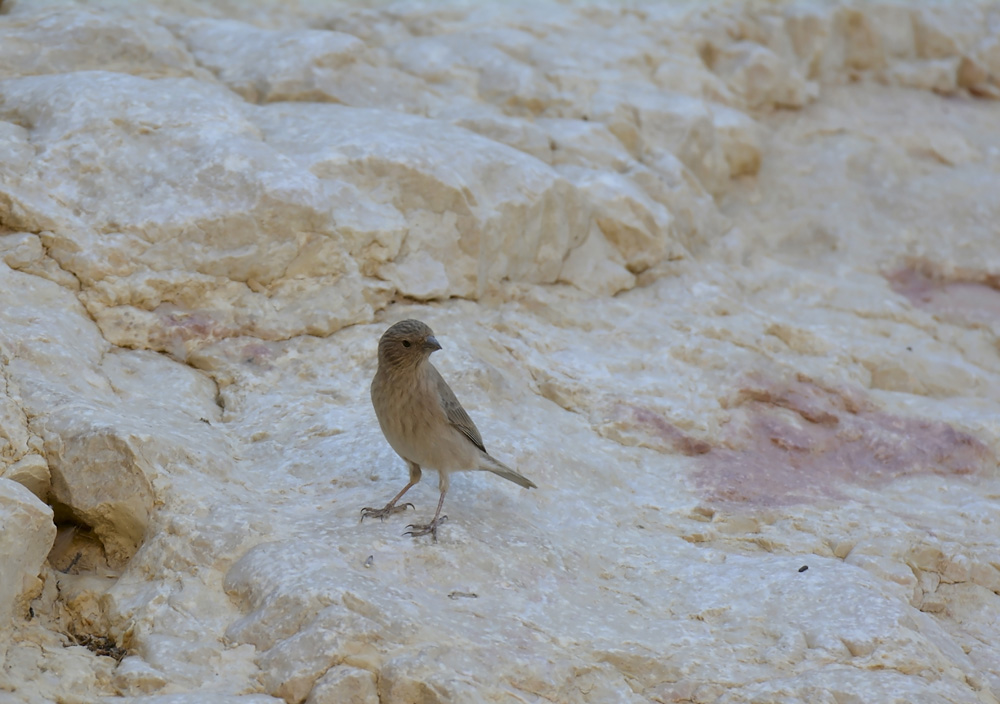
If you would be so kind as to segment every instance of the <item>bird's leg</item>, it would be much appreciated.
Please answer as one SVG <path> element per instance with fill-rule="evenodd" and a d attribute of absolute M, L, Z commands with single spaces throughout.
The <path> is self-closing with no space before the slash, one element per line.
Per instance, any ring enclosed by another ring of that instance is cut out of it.
<path fill-rule="evenodd" d="M 408 461 L 410 473 L 410 479 L 408 484 L 391 500 L 381 509 L 366 507 L 361 510 L 361 522 L 367 517 L 378 518 L 383 521 L 385 517 L 398 512 L 404 512 L 407 506 L 413 508 L 413 503 L 405 503 L 398 506 L 396 505 L 402 496 L 420 480 L 421 476 L 421 470 L 419 465 Z"/>
<path fill-rule="evenodd" d="M 436 531 L 440 524 L 447 520 L 447 516 L 440 516 L 449 483 L 447 474 L 441 471 L 439 484 L 440 488 L 440 496 L 435 515 L 431 522 L 427 524 L 412 524 L 406 527 L 413 529 L 403 534 L 415 537 L 430 534 L 435 542 L 437 541 Z"/>

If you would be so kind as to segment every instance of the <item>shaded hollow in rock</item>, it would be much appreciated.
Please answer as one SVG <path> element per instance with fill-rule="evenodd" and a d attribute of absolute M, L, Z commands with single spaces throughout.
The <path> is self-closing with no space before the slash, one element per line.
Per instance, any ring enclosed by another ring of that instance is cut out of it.
<path fill-rule="evenodd" d="M 52 474 L 51 502 L 60 520 L 92 530 L 101 543 L 109 564 L 120 567 L 128 561 L 142 542 L 153 504 L 153 491 L 148 479 L 146 461 L 141 451 L 142 439 L 132 434 L 124 435 L 111 428 L 90 427 L 51 436 L 46 440 L 46 451 Z"/>

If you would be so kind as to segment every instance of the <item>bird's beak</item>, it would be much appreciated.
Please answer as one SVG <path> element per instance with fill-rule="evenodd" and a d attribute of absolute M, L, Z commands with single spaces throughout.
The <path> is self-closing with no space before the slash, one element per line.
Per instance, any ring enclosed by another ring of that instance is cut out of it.
<path fill-rule="evenodd" d="M 431 351 L 441 350 L 441 345 L 433 335 L 426 337 L 423 347 Z"/>

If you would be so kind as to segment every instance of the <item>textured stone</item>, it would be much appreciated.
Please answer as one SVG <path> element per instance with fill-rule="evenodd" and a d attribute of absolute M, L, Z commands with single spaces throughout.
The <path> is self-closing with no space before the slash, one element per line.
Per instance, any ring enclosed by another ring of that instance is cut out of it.
<path fill-rule="evenodd" d="M 0 559 L 4 567 L 0 575 L 0 629 L 9 630 L 13 619 L 23 619 L 27 614 L 28 602 L 41 591 L 39 573 L 55 537 L 56 530 L 52 520 L 52 510 L 20 484 L 0 477 L 0 518 L 3 528 L 0 544 Z"/>
<path fill-rule="evenodd" d="M 756 174 L 760 168 L 761 156 L 759 129 L 757 123 L 744 113 L 724 106 L 712 106 L 713 122 L 721 143 L 722 150 L 729 167 L 729 178 Z"/>
<path fill-rule="evenodd" d="M 220 81 L 250 102 L 267 102 L 289 100 L 321 101 L 334 99 L 326 85 L 333 82 L 339 74 L 363 57 L 365 50 L 364 42 L 350 35 L 337 32 L 312 30 L 278 31 L 262 29 L 234 20 L 196 20 L 181 23 L 175 28 L 200 66 L 210 69 Z"/>
<path fill-rule="evenodd" d="M 89 424 L 56 416 L 44 424 L 42 432 L 48 439 L 44 452 L 51 463 L 52 479 L 51 492 L 52 500 L 65 509 L 73 520 L 94 530 L 112 562 L 120 565 L 133 555 L 142 542 L 153 506 L 154 496 L 149 476 L 152 471 L 147 456 L 153 452 L 138 437 L 124 433 L 115 426 L 123 420 L 120 416 L 103 416 L 92 412 Z M 80 409 L 73 409 L 74 416 Z"/>
<path fill-rule="evenodd" d="M 28 76 L 63 73 L 86 70 L 101 70 L 135 74 L 149 77 L 194 76 L 204 80 L 210 76 L 184 48 L 182 43 L 152 18 L 136 14 L 109 14 L 97 8 L 67 7 L 40 8 L 36 13 L 14 1 L 14 12 L 6 17 L 0 26 L 0 77 Z"/>
<path fill-rule="evenodd" d="M 378 704 L 379 700 L 376 679 L 373 673 L 355 668 L 340 666 L 335 666 L 327 671 L 315 684 L 305 704 Z"/>
<path fill-rule="evenodd" d="M 1000 157 L 996 143 L 1000 15 L 993 3 L 878 2 L 676 3 L 375 3 L 5 1 L 0 19 L 0 481 L 5 548 L 0 556 L 0 609 L 11 615 L 0 643 L 0 701 L 180 703 L 196 702 L 814 702 L 874 701 L 997 702 L 1000 691 L 998 604 L 1000 317 Z M 359 508 L 383 503 L 402 487 L 407 469 L 383 440 L 367 398 L 379 334 L 406 316 L 427 320 L 444 346 L 434 359 L 479 427 L 490 452 L 539 484 L 531 493 L 479 471 L 454 476 L 438 543 L 403 536 L 406 524 L 430 517 L 437 499 L 432 468 L 409 494 L 407 515 L 359 523 Z"/>
<path fill-rule="evenodd" d="M 8 468 L 3 476 L 22 485 L 42 501 L 46 501 L 49 497 L 51 485 L 51 477 L 49 465 L 43 457 L 37 454 L 27 454 Z"/>

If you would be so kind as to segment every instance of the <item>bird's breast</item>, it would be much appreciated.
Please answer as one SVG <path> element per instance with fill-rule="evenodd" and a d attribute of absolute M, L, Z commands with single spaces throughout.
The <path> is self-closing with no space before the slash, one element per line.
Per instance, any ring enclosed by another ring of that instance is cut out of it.
<path fill-rule="evenodd" d="M 412 374 L 409 379 L 396 378 L 380 370 L 373 381 L 371 391 L 373 406 L 384 435 L 392 448 L 402 457 L 423 467 L 446 471 L 454 471 L 477 468 L 479 462 L 479 450 L 449 422 L 442 408 L 436 385 L 432 385 L 428 374 Z"/>

